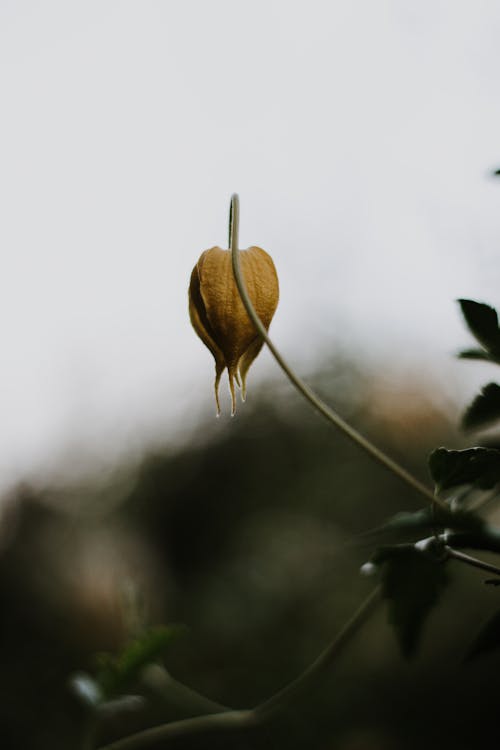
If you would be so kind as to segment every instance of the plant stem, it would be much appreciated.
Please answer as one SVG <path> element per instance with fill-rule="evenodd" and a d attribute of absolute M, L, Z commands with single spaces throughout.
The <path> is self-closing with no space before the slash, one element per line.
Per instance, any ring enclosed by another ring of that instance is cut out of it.
<path fill-rule="evenodd" d="M 252 726 L 255 722 L 254 712 L 250 709 L 240 711 L 229 711 L 221 713 L 204 715 L 172 722 L 141 731 L 100 748 L 100 750 L 137 750 L 154 743 L 164 742 L 180 736 L 184 737 L 208 731 L 236 729 L 240 730 Z"/>
<path fill-rule="evenodd" d="M 162 698 L 167 703 L 189 711 L 195 714 L 206 713 L 213 714 L 231 710 L 230 708 L 214 701 L 208 698 L 172 677 L 166 669 L 158 664 L 149 665 L 142 673 L 141 680 L 146 688 Z"/>
<path fill-rule="evenodd" d="M 498 576 L 500 576 L 500 568 L 492 564 L 488 563 L 464 553 L 458 551 L 446 545 L 445 550 L 449 557 L 453 558 L 470 566 L 480 569 Z"/>
<path fill-rule="evenodd" d="M 334 639 L 312 664 L 307 667 L 301 675 L 254 708 L 246 710 L 227 710 L 172 722 L 145 730 L 124 738 L 100 748 L 100 750 L 137 750 L 155 742 L 164 742 L 180 736 L 184 737 L 208 731 L 244 730 L 264 724 L 276 711 L 287 706 L 310 686 L 332 663 L 341 651 L 365 623 L 380 599 L 380 587 L 377 586 L 347 622 Z"/>
<path fill-rule="evenodd" d="M 340 430 L 353 442 L 373 458 L 425 498 L 428 502 L 444 507 L 448 507 L 431 490 L 357 431 L 321 399 L 314 392 L 291 368 L 284 359 L 269 337 L 265 328 L 257 314 L 249 297 L 240 267 L 238 243 L 239 215 L 239 199 L 237 194 L 233 194 L 231 198 L 229 224 L 229 236 L 233 273 L 238 290 L 244 306 L 252 322 L 286 376 L 304 398 L 331 424 Z"/>
<path fill-rule="evenodd" d="M 258 706 L 254 711 L 262 718 L 293 701 L 296 697 L 304 692 L 312 681 L 316 680 L 333 662 L 344 646 L 364 624 L 380 600 L 381 596 L 381 587 L 377 586 L 362 603 L 333 640 L 316 659 L 301 675 Z"/>

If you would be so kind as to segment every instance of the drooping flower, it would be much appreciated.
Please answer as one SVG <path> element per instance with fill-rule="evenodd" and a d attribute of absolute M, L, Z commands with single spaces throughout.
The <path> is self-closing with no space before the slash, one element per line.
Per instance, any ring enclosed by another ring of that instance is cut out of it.
<path fill-rule="evenodd" d="M 189 289 L 189 311 L 191 322 L 197 334 L 215 358 L 215 396 L 218 415 L 220 411 L 218 391 L 221 375 L 227 366 L 233 415 L 236 407 L 234 382 L 241 386 L 242 400 L 246 397 L 246 378 L 249 367 L 260 351 L 263 343 L 243 305 L 233 275 L 230 251 L 214 247 L 203 252 L 192 272 Z M 279 296 L 279 287 L 275 266 L 270 256 L 261 248 L 254 246 L 240 252 L 240 264 L 247 291 L 258 316 L 267 330 L 277 307 Z"/>

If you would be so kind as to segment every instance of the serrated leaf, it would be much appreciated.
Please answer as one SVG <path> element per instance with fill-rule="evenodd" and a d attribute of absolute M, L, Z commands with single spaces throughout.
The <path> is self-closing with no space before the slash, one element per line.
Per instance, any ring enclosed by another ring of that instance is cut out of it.
<path fill-rule="evenodd" d="M 98 661 L 99 670 L 96 679 L 104 696 L 108 699 L 123 692 L 137 678 L 144 667 L 156 661 L 163 655 L 173 639 L 184 630 L 178 626 L 165 626 L 151 629 L 129 643 L 118 656 L 107 654 L 98 654 Z"/>
<path fill-rule="evenodd" d="M 480 395 L 478 395 L 467 409 L 462 419 L 462 427 L 467 430 L 475 429 L 486 426 L 500 419 L 500 386 L 495 383 L 490 383 L 483 387 Z"/>
<path fill-rule="evenodd" d="M 483 349 L 467 349 L 459 352 L 457 356 L 462 359 L 483 360 L 490 361 L 491 359 L 490 355 Z"/>
<path fill-rule="evenodd" d="M 473 643 L 464 661 L 469 661 L 480 655 L 496 650 L 500 648 L 500 609 L 493 616 L 482 628 Z"/>
<path fill-rule="evenodd" d="M 402 654 L 410 658 L 416 651 L 423 626 L 428 615 L 439 599 L 448 582 L 448 576 L 444 566 L 430 555 L 415 549 L 412 545 L 393 548 L 388 556 L 385 551 L 382 575 L 382 589 L 383 597 L 388 600 L 388 610 L 389 622 L 394 626 Z"/>
<path fill-rule="evenodd" d="M 444 448 L 439 448 L 432 452 L 429 458 L 429 467 L 431 475 L 439 490 L 444 490 L 467 484 L 471 484 L 481 489 L 490 489 L 500 482 L 500 450 L 478 447 L 461 450 L 448 450 Z"/>
<path fill-rule="evenodd" d="M 459 303 L 468 328 L 482 346 L 488 351 L 495 353 L 500 352 L 500 330 L 498 324 L 498 318 L 496 310 L 487 304 L 465 299 L 458 299 Z"/>

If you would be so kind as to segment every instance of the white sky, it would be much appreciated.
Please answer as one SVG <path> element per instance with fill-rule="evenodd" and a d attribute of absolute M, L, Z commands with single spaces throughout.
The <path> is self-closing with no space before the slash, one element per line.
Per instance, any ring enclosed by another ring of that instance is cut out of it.
<path fill-rule="evenodd" d="M 240 245 L 260 244 L 273 255 L 280 275 L 281 301 L 271 333 L 297 369 L 308 372 L 316 359 L 335 352 L 335 341 L 352 342 L 388 370 L 456 372 L 460 380 L 473 365 L 454 361 L 450 353 L 469 342 L 453 301 L 459 295 L 499 304 L 500 186 L 487 173 L 500 164 L 500 3 L 445 0 L 282 0 L 44 1 L 0 0 L 0 359 L 0 489 L 19 477 L 73 458 L 108 461 L 125 449 L 139 450 L 150 440 L 167 438 L 194 414 L 212 410 L 212 359 L 189 327 L 186 294 L 190 270 L 204 248 L 226 244 L 228 199 L 237 190 L 242 203 Z M 276 370 L 267 353 L 258 360 L 250 374 L 249 387 Z M 482 369 L 480 382 L 496 374 Z"/>

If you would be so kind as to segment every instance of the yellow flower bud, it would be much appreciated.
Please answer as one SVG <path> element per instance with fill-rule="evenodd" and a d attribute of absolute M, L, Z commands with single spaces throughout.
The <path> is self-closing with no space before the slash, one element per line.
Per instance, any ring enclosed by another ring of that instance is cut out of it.
<path fill-rule="evenodd" d="M 243 305 L 233 276 L 230 251 L 214 247 L 203 252 L 192 272 L 189 289 L 189 311 L 191 322 L 197 334 L 215 358 L 215 396 L 218 415 L 220 411 L 218 391 L 221 375 L 227 366 L 233 415 L 236 407 L 234 381 L 241 387 L 243 401 L 246 394 L 246 378 L 249 367 L 260 351 L 263 343 Z M 279 297 L 279 286 L 275 267 L 271 258 L 263 249 L 254 246 L 240 252 L 240 260 L 243 278 L 251 301 L 264 326 L 268 329 L 277 306 Z"/>

